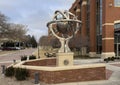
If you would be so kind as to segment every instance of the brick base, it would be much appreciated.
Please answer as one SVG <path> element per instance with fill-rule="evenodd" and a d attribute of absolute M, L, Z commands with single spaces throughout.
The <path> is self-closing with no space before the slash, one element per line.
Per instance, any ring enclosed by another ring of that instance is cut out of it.
<path fill-rule="evenodd" d="M 106 72 L 104 67 L 99 67 L 97 68 L 93 68 L 81 69 L 69 70 L 55 71 L 41 71 L 33 70 L 29 70 L 30 76 L 32 78 L 34 78 L 34 74 L 35 72 L 39 72 L 40 76 L 40 82 L 43 82 L 47 84 L 54 84 L 61 83 L 76 82 L 86 81 L 101 80 L 105 80 L 106 78 Z"/>
<path fill-rule="evenodd" d="M 56 59 L 54 58 L 52 59 L 46 59 L 33 61 L 27 62 L 26 62 L 22 65 L 35 66 L 56 66 Z"/>
<path fill-rule="evenodd" d="M 29 68 L 29 65 L 32 66 L 32 67 L 28 69 L 30 76 L 30 78 L 34 79 L 34 75 L 37 71 L 39 74 L 40 83 L 41 82 L 45 83 L 46 84 L 51 84 L 64 83 L 75 82 L 88 81 L 101 80 L 105 80 L 106 78 L 106 70 L 104 65 L 102 66 L 97 65 L 96 67 L 96 64 L 92 65 L 93 66 L 87 65 L 86 67 L 81 65 L 80 67 L 77 65 L 77 68 L 73 68 L 76 67 L 76 65 L 71 67 L 70 65 L 67 69 L 67 67 L 55 67 L 56 65 L 56 59 L 44 59 L 42 60 L 30 61 L 23 64 L 22 67 L 25 66 L 26 66 L 27 69 L 27 65 Z M 39 69 L 39 65 L 41 69 L 34 70 L 36 69 L 34 69 L 33 71 L 34 66 L 37 66 Z M 43 68 L 47 68 L 46 69 L 42 69 Z M 52 69 L 54 70 L 49 70 Z M 53 66 L 54 64 L 54 68 Z M 55 70 L 56 69 L 58 70 Z"/>

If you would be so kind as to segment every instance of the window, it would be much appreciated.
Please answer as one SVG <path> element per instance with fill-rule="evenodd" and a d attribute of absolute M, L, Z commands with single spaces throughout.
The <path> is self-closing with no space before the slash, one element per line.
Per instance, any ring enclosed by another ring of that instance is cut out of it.
<path fill-rule="evenodd" d="M 114 6 L 116 7 L 120 7 L 120 0 L 114 0 Z"/>
<path fill-rule="evenodd" d="M 114 26 L 115 30 L 116 29 L 120 28 L 120 23 L 116 23 Z"/>

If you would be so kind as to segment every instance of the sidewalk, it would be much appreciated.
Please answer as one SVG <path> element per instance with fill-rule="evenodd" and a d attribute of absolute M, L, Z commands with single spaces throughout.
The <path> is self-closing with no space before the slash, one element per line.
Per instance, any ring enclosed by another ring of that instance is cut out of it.
<path fill-rule="evenodd" d="M 120 85 L 120 62 L 115 63 L 117 62 L 113 63 L 107 63 L 106 65 L 106 69 L 110 70 L 111 72 L 112 70 L 112 75 L 109 76 L 111 77 L 107 80 L 93 81 L 81 82 L 73 83 L 69 83 L 57 84 L 54 85 Z M 116 66 L 115 67 L 115 65 L 116 65 Z M 117 67 L 117 65 L 118 65 L 118 66 Z M 108 75 L 109 75 L 109 74 L 108 73 Z"/>
<path fill-rule="evenodd" d="M 8 78 L 4 76 L 1 74 L 1 69 L 2 71 L 1 65 L 5 65 L 6 67 L 12 64 L 14 59 L 18 61 L 20 61 L 21 54 L 22 55 L 32 55 L 32 53 L 36 50 L 34 49 L 24 49 L 26 50 L 21 50 L 9 53 L 3 54 L 0 55 L 0 85 L 34 85 L 33 81 L 29 80 L 23 81 L 16 81 L 16 79 L 14 78 Z"/>

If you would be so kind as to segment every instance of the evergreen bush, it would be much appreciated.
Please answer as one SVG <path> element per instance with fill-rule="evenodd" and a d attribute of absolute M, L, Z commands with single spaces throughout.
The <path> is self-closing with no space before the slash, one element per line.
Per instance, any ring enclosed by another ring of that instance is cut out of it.
<path fill-rule="evenodd" d="M 27 78 L 29 74 L 28 75 L 28 70 L 26 69 L 20 68 L 16 68 L 15 71 L 15 77 L 16 79 L 21 81 L 22 80 L 26 80 L 26 78 Z"/>
<path fill-rule="evenodd" d="M 5 72 L 5 76 L 10 77 L 14 76 L 14 74 L 15 72 L 13 67 L 9 67 L 7 68 L 6 68 Z"/>
<path fill-rule="evenodd" d="M 111 57 L 111 61 L 114 61 L 115 59 L 115 57 Z"/>
<path fill-rule="evenodd" d="M 105 58 L 104 60 L 107 64 L 110 60 L 108 58 Z"/>
<path fill-rule="evenodd" d="M 120 58 L 120 57 L 117 57 L 115 58 L 119 60 Z"/>
<path fill-rule="evenodd" d="M 30 57 L 29 55 L 29 60 L 36 59 L 36 56 L 32 55 Z"/>
<path fill-rule="evenodd" d="M 21 56 L 21 61 L 23 61 L 27 60 L 27 56 L 25 55 L 23 56 Z"/>

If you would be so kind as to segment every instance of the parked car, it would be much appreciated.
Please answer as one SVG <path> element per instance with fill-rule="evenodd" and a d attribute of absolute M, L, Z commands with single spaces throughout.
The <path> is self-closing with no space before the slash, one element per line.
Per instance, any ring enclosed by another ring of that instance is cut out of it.
<path fill-rule="evenodd" d="M 2 50 L 20 50 L 22 48 L 18 47 L 3 47 Z"/>

